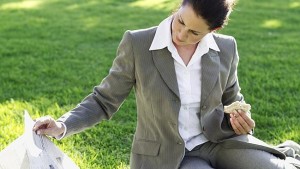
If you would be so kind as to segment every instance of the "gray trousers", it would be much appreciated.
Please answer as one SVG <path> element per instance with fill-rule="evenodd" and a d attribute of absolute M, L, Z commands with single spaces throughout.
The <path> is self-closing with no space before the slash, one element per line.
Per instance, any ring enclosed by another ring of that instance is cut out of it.
<path fill-rule="evenodd" d="M 211 142 L 207 142 L 195 148 L 191 151 L 186 150 L 186 153 L 181 165 L 180 169 L 296 169 L 294 166 L 288 163 L 284 160 L 277 157 L 269 153 L 260 150 L 250 149 L 230 149 L 222 147 L 222 143 L 217 144 Z"/>

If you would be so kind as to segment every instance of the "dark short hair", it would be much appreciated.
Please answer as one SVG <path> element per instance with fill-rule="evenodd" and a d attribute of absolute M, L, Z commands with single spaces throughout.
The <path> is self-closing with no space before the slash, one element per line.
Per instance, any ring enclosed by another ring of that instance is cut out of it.
<path fill-rule="evenodd" d="M 182 2 L 181 6 L 190 5 L 191 5 L 197 15 L 203 18 L 207 23 L 210 28 L 210 30 L 213 30 L 217 28 L 221 28 L 225 26 L 227 24 L 229 17 L 229 15 L 233 9 L 234 5 L 235 7 L 236 1 L 234 0 L 182 0 Z"/>

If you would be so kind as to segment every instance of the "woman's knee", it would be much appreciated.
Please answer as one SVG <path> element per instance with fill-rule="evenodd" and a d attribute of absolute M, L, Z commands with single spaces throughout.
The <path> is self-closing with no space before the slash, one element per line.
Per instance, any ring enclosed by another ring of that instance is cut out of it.
<path fill-rule="evenodd" d="M 251 149 L 224 149 L 220 150 L 217 156 L 216 163 L 216 168 L 221 169 L 254 169 L 252 168 L 259 169 L 297 169 L 295 168 L 294 168 L 284 160 L 277 157 L 272 154 L 269 153 L 264 151 Z"/>
<path fill-rule="evenodd" d="M 197 157 L 193 157 L 185 156 L 181 164 L 180 169 L 213 169 L 209 163 L 204 160 Z"/>

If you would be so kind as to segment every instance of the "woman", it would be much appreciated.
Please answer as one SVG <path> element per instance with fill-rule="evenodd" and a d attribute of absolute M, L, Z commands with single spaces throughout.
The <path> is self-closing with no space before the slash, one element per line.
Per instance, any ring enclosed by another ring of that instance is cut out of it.
<path fill-rule="evenodd" d="M 238 55 L 235 41 L 233 37 L 213 33 L 224 26 L 234 5 L 234 0 L 183 0 L 180 9 L 170 17 L 161 22 L 158 27 L 126 32 L 119 46 L 117 55 L 107 77 L 103 79 L 100 85 L 94 88 L 94 92 L 89 95 L 75 108 L 61 117 L 56 121 L 49 117 L 43 117 L 37 120 L 34 130 L 39 134 L 46 134 L 60 139 L 83 130 L 94 125 L 104 119 L 109 119 L 118 109 L 134 86 L 137 106 L 137 126 L 132 147 L 130 165 L 132 169 L 206 169 L 210 168 L 227 169 L 272 169 L 295 168 L 283 160 L 284 155 L 250 135 L 256 123 L 251 119 L 250 112 L 244 112 L 240 110 L 233 111 L 230 115 L 224 113 L 224 105 L 228 105 L 236 101 L 245 102 L 239 88 L 237 75 Z"/>

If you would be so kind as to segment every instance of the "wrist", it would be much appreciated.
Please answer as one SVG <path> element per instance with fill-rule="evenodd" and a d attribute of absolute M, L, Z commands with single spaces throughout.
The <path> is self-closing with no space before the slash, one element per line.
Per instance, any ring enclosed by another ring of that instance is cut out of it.
<path fill-rule="evenodd" d="M 65 125 L 61 122 L 55 122 L 57 123 L 58 131 L 56 134 L 55 138 L 56 136 L 56 138 L 61 136 L 64 135 L 66 129 Z"/>

